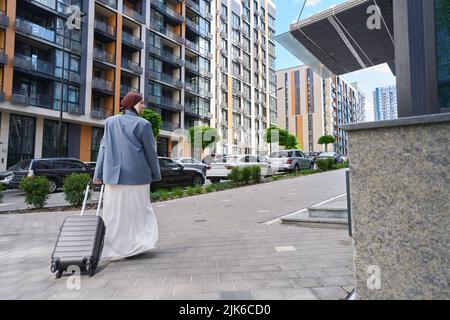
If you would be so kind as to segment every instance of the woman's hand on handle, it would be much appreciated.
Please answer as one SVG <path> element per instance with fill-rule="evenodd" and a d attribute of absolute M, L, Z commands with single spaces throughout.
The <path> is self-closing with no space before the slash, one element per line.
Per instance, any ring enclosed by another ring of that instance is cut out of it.
<path fill-rule="evenodd" d="M 94 184 L 98 185 L 102 185 L 103 184 L 102 180 L 95 178 L 94 177 L 93 182 Z"/>

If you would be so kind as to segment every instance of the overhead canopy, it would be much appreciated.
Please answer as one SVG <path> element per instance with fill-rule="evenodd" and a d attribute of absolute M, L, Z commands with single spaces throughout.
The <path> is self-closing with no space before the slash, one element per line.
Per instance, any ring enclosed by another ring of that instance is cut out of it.
<path fill-rule="evenodd" d="M 289 32 L 277 36 L 275 40 L 325 79 L 333 74 L 340 75 L 359 70 L 384 63 L 388 63 L 393 70 L 395 55 L 394 47 L 393 10 L 392 0 L 351 0 L 291 25 Z M 376 22 L 379 16 L 380 29 L 368 29 L 368 22 Z M 379 11 L 369 11 L 377 8 L 373 5 L 378 5 Z"/>

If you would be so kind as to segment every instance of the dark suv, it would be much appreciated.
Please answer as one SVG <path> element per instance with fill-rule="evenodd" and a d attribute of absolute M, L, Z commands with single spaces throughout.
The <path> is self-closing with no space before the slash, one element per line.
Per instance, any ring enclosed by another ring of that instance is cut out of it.
<path fill-rule="evenodd" d="M 94 170 L 84 163 L 77 159 L 71 158 L 45 158 L 41 159 L 31 159 L 23 160 L 17 164 L 13 173 L 13 177 L 9 184 L 11 188 L 18 188 L 22 179 L 28 176 L 44 176 L 49 179 L 52 193 L 58 190 L 63 184 L 64 178 L 72 173 L 87 173 L 93 178 Z"/>

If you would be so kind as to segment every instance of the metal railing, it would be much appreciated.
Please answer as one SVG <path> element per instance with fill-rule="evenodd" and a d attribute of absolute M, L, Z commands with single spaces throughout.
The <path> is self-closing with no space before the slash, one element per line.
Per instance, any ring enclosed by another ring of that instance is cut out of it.
<path fill-rule="evenodd" d="M 160 11 L 181 22 L 183 21 L 183 17 L 182 15 L 166 5 L 165 4 L 158 1 L 152 1 L 150 5 L 156 8 Z"/>
<path fill-rule="evenodd" d="M 149 45 L 149 52 L 159 57 L 157 58 L 159 59 L 171 62 L 181 66 L 182 64 L 183 66 L 183 60 L 179 57 L 175 56 L 173 53 L 163 49 L 157 47 L 153 45 Z"/>
<path fill-rule="evenodd" d="M 91 117 L 94 118 L 103 120 L 113 115 L 113 111 L 102 106 L 95 106 L 95 104 L 91 110 Z"/>
<path fill-rule="evenodd" d="M 94 28 L 110 36 L 115 37 L 116 35 L 116 28 L 113 26 L 109 25 L 104 22 L 97 20 L 95 20 L 94 24 Z"/>
<path fill-rule="evenodd" d="M 122 36 L 123 42 L 139 48 L 142 49 L 144 45 L 142 41 L 137 37 L 129 33 L 125 32 L 123 32 Z"/>
<path fill-rule="evenodd" d="M 102 3 L 107 5 L 115 9 L 117 9 L 117 1 L 115 0 L 97 0 L 100 1 Z"/>
<path fill-rule="evenodd" d="M 144 18 L 142 14 L 136 11 L 135 10 L 124 5 L 123 8 L 123 13 L 124 13 L 130 17 L 141 22 L 143 22 Z"/>
<path fill-rule="evenodd" d="M 200 8 L 199 4 L 196 3 L 191 0 L 186 0 L 186 5 L 190 8 L 198 12 L 200 12 Z"/>
<path fill-rule="evenodd" d="M 31 22 L 25 19 L 20 17 L 16 17 L 15 26 L 16 31 L 17 31 L 33 36 L 40 38 L 47 41 L 55 43 L 55 32 L 44 27 Z"/>
<path fill-rule="evenodd" d="M 199 65 L 195 63 L 191 62 L 187 60 L 186 59 L 185 64 L 186 68 L 197 73 L 199 73 Z"/>
<path fill-rule="evenodd" d="M 92 87 L 99 90 L 107 91 L 113 93 L 114 91 L 114 83 L 110 81 L 100 78 L 93 78 L 92 83 Z"/>
<path fill-rule="evenodd" d="M 180 102 L 175 101 L 172 99 L 162 96 L 148 95 L 148 101 L 150 104 L 154 104 L 174 110 L 178 111 L 182 111 L 183 108 Z"/>
<path fill-rule="evenodd" d="M 180 128 L 180 125 L 172 122 L 164 121 L 163 121 L 161 125 L 161 129 L 168 131 L 174 131 Z"/>
<path fill-rule="evenodd" d="M 155 71 L 153 70 L 149 70 L 149 74 L 151 78 L 170 84 L 171 84 L 179 88 L 182 88 L 183 84 L 182 84 L 181 80 L 175 78 L 171 75 L 160 72 Z"/>
<path fill-rule="evenodd" d="M 102 61 L 107 62 L 111 64 L 116 64 L 116 58 L 115 54 L 111 53 L 101 49 L 95 48 L 94 49 L 94 59 L 96 59 Z"/>
<path fill-rule="evenodd" d="M 138 93 L 139 91 L 139 89 L 131 86 L 121 84 L 120 89 L 121 95 L 124 96 L 130 92 L 134 92 Z"/>
<path fill-rule="evenodd" d="M 158 32 L 159 32 L 165 35 L 175 41 L 181 44 L 185 43 L 184 42 L 184 39 L 180 36 L 174 32 L 158 24 L 152 20 L 150 24 L 151 28 Z"/>
<path fill-rule="evenodd" d="M 9 18 L 6 14 L 6 12 L 0 10 L 0 26 L 2 26 L 6 28 L 9 26 Z"/>
<path fill-rule="evenodd" d="M 141 75 L 143 73 L 143 69 L 139 64 L 139 63 L 134 62 L 125 58 L 122 58 L 121 61 L 121 67 Z"/>

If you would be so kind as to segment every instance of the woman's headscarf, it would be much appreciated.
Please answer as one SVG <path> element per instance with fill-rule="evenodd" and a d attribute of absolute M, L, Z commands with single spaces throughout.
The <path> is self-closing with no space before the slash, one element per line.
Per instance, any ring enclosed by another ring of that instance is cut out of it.
<path fill-rule="evenodd" d="M 130 110 L 135 112 L 137 115 L 137 111 L 134 107 L 144 99 L 140 93 L 130 92 L 121 100 L 121 103 L 120 112 L 122 112 L 126 110 Z"/>

